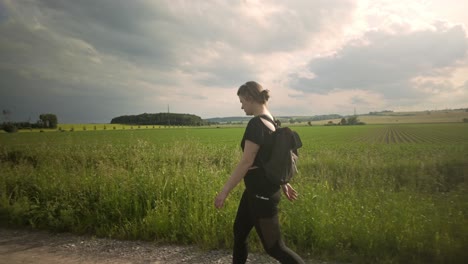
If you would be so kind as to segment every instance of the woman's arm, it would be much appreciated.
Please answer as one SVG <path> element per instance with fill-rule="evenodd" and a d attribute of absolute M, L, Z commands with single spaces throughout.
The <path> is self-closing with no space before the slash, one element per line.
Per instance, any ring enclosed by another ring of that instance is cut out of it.
<path fill-rule="evenodd" d="M 224 186 L 222 190 L 215 199 L 215 207 L 219 209 L 223 206 L 225 200 L 231 191 L 243 178 L 247 172 L 254 162 L 257 153 L 259 149 L 259 145 L 256 144 L 251 141 L 247 140 L 245 142 L 244 151 L 241 159 L 233 172 Z"/>

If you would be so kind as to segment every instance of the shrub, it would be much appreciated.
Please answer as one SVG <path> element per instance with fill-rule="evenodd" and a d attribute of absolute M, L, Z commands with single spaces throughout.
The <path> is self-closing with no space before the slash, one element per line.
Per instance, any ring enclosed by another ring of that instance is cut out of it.
<path fill-rule="evenodd" d="M 12 124 L 4 124 L 3 126 L 3 130 L 8 133 L 16 133 L 18 130 L 16 126 Z"/>

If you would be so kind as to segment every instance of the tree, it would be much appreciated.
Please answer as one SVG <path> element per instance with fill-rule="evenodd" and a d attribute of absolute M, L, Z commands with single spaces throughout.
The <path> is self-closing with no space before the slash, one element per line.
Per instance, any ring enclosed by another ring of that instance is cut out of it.
<path fill-rule="evenodd" d="M 52 114 L 41 114 L 39 117 L 41 123 L 44 128 L 57 128 L 58 120 L 56 115 Z"/>
<path fill-rule="evenodd" d="M 10 118 L 11 111 L 4 109 L 2 112 L 4 120 L 3 125 L 0 126 L 0 128 L 9 133 L 14 133 L 18 131 L 18 129 L 16 125 L 10 122 Z"/>
<path fill-rule="evenodd" d="M 344 118 L 342 118 L 340 122 L 341 125 L 347 125 L 348 123 L 346 119 Z"/>
<path fill-rule="evenodd" d="M 354 125 L 358 124 L 359 121 L 357 116 L 353 116 L 349 117 L 347 121 L 348 125 Z"/>
<path fill-rule="evenodd" d="M 11 123 L 7 123 L 2 125 L 2 129 L 6 132 L 10 133 L 14 133 L 18 131 L 17 127 Z"/>

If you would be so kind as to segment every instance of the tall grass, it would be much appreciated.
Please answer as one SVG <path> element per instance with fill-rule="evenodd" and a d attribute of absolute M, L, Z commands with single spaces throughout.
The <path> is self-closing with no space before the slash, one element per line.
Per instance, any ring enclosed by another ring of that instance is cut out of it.
<path fill-rule="evenodd" d="M 360 262 L 377 262 L 426 263 L 430 262 L 449 263 L 463 262 L 467 256 L 465 249 L 468 244 L 468 228 L 467 215 L 468 203 L 466 179 L 467 175 L 466 149 L 453 147 L 395 146 L 353 144 L 353 145 L 324 147 L 303 156 L 304 165 L 300 168 L 302 172 L 298 181 L 303 198 L 293 206 L 287 206 L 285 215 L 288 234 L 300 248 L 309 247 L 326 255 L 339 256 L 346 260 Z"/>
<path fill-rule="evenodd" d="M 80 233 L 94 233 L 98 235 L 120 238 L 129 238 L 156 239 L 174 242 L 200 243 L 215 247 L 212 240 L 218 232 L 214 227 L 221 221 L 229 223 L 231 216 L 223 219 L 222 214 L 213 214 L 214 183 L 220 186 L 228 173 L 227 168 L 233 167 L 233 156 L 239 155 L 234 149 L 216 148 L 188 140 L 186 142 L 176 141 L 160 145 L 151 144 L 143 139 L 138 139 L 130 145 L 102 145 L 93 148 L 85 145 L 52 146 L 48 144 L 39 144 L 36 148 L 23 151 L 4 151 L 2 155 L 7 164 L 1 184 L 1 206 L 4 214 L 15 224 L 26 224 L 36 228 L 48 228 L 61 231 L 67 230 Z"/>
<path fill-rule="evenodd" d="M 214 198 L 241 155 L 238 142 L 243 132 L 242 128 L 227 129 L 170 129 L 123 131 L 92 131 L 72 133 L 24 133 L 12 135 L 0 134 L 0 162 L 1 166 L 0 189 L 0 220 L 3 225 L 27 226 L 58 231 L 68 231 L 124 239 L 140 239 L 182 243 L 195 243 L 206 248 L 232 247 L 232 224 L 243 187 L 236 188 L 228 200 L 223 210 L 215 210 L 213 204 Z M 369 144 L 352 141 L 353 137 L 368 133 L 377 127 L 297 127 L 305 145 L 301 152 L 299 173 L 292 183 L 300 193 L 300 199 L 292 204 L 285 200 L 280 204 L 282 228 L 288 245 L 304 254 L 309 253 L 316 257 L 356 262 L 405 263 L 461 263 L 468 259 L 468 198 L 467 194 L 468 152 L 467 143 L 423 144 Z M 437 132 L 460 130 L 458 139 L 468 135 L 467 126 L 441 126 Z M 254 247 L 259 248 L 258 239 L 254 236 Z"/>

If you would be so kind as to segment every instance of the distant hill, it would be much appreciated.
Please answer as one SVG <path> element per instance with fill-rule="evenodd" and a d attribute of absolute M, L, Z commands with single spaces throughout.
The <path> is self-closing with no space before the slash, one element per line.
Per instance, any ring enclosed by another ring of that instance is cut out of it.
<path fill-rule="evenodd" d="M 388 124 L 411 123 L 437 123 L 462 122 L 468 118 L 468 108 L 464 109 L 444 110 L 413 111 L 415 112 L 395 112 L 390 110 L 386 110 L 378 112 L 372 112 L 365 114 L 358 115 L 358 120 L 367 124 Z M 338 123 L 342 120 L 340 119 L 350 117 L 336 114 L 331 114 L 327 115 L 305 116 L 274 116 L 284 124 L 294 123 L 297 124 L 306 124 L 309 122 L 313 125 L 323 125 L 329 122 Z M 204 119 L 204 121 L 217 124 L 239 124 L 248 122 L 253 117 L 249 116 L 244 116 L 242 117 L 221 117 Z"/>
<path fill-rule="evenodd" d="M 329 115 L 304 116 L 275 116 L 275 118 L 280 120 L 283 123 L 287 123 L 291 121 L 289 120 L 294 120 L 294 122 L 304 122 L 315 121 L 335 119 L 342 118 L 343 116 L 336 114 L 331 114 Z M 244 123 L 249 121 L 252 117 L 253 116 L 244 116 L 242 117 L 220 117 L 204 119 L 204 121 L 212 123 L 226 124 L 233 123 Z"/>

